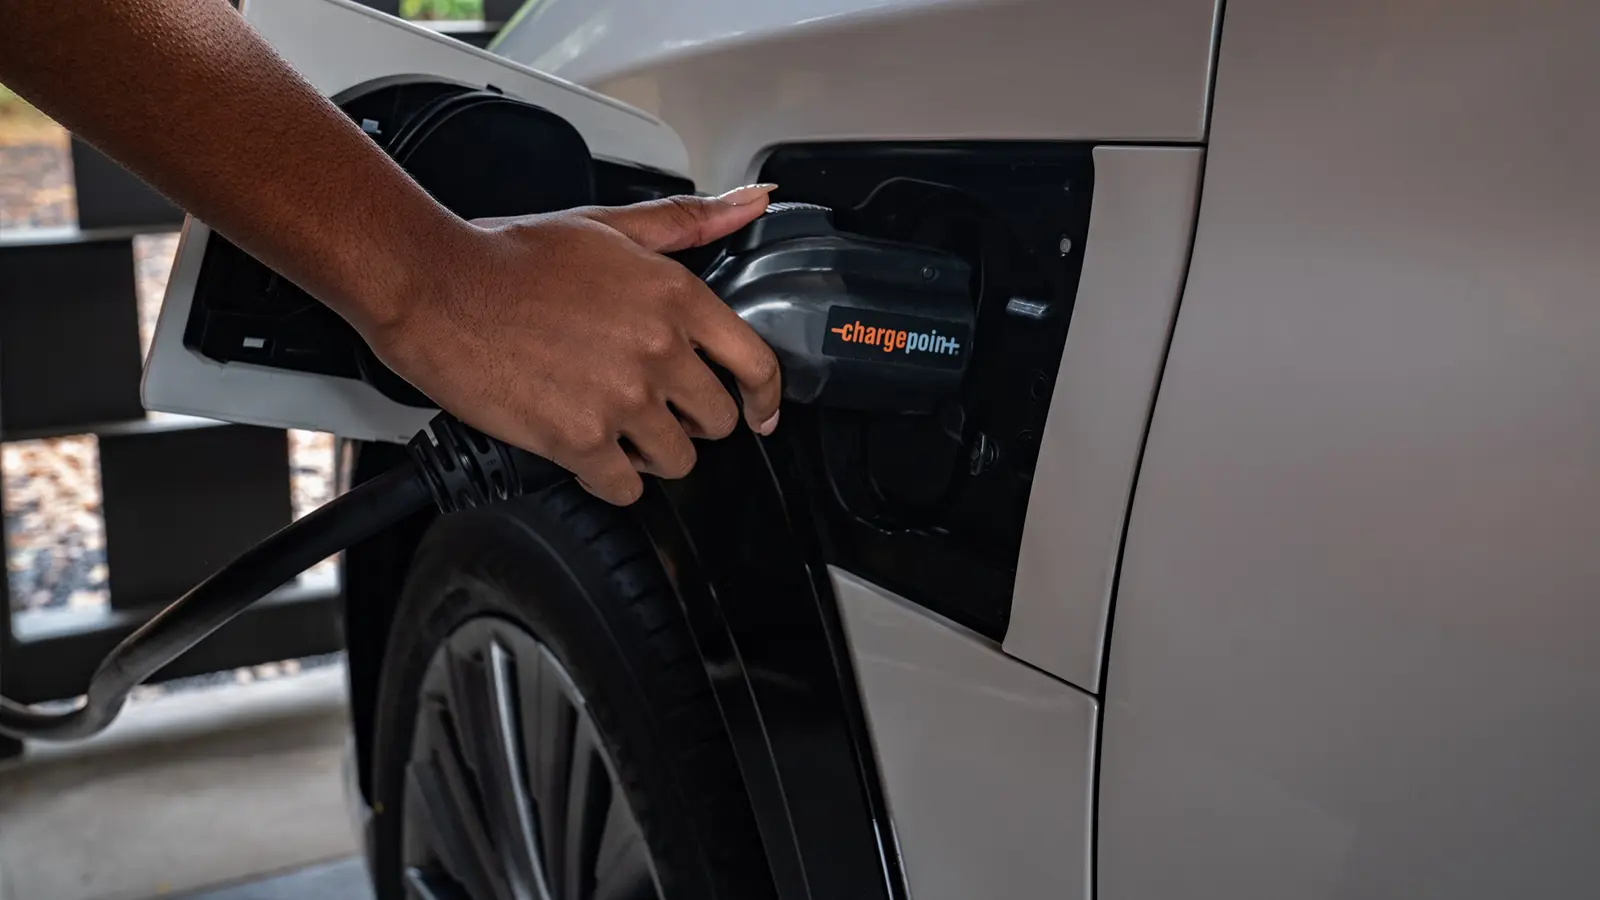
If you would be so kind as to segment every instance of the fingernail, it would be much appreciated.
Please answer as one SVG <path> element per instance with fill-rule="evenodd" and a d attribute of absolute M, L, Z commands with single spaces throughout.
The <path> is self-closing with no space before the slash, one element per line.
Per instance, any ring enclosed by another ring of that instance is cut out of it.
<path fill-rule="evenodd" d="M 780 411 L 775 412 L 766 420 L 757 427 L 757 432 L 764 436 L 772 434 L 778 423 Z"/>
<path fill-rule="evenodd" d="M 718 199 L 735 206 L 747 204 L 763 198 L 778 186 L 776 184 L 766 183 L 758 183 L 737 188 L 720 195 Z"/>

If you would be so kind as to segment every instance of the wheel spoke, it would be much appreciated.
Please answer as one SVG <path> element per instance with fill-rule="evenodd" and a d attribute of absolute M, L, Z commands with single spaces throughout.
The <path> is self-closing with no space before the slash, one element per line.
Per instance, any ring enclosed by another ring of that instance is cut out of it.
<path fill-rule="evenodd" d="M 473 851 L 465 839 L 465 831 L 454 811 L 454 806 L 444 799 L 431 762 L 415 762 L 408 768 L 404 800 L 408 821 L 424 826 L 408 835 L 407 855 L 409 860 L 424 844 L 446 870 L 455 873 L 456 877 L 470 879 L 476 868 Z"/>
<path fill-rule="evenodd" d="M 606 814 L 611 802 L 611 787 L 604 764 L 599 755 L 599 738 L 587 715 L 580 715 L 574 734 L 571 754 L 572 764 L 569 781 L 565 843 L 566 900 L 587 900 L 594 895 L 595 867 Z"/>
<path fill-rule="evenodd" d="M 577 686 L 549 648 L 507 621 L 484 617 L 463 624 L 436 653 L 424 679 L 404 797 L 404 892 L 407 900 L 656 900 L 658 896 L 650 851 L 624 793 L 617 784 L 605 745 Z"/>
<path fill-rule="evenodd" d="M 412 771 L 418 783 L 425 807 L 437 820 L 433 830 L 442 845 L 448 843 L 464 845 L 453 861 L 446 857 L 446 866 L 467 888 L 474 900 L 493 898 L 513 899 L 499 866 L 495 849 L 480 817 L 480 804 L 464 767 L 456 728 L 443 711 L 434 709 L 436 738 L 432 745 L 431 754 L 427 759 L 414 762 Z"/>
<path fill-rule="evenodd" d="M 565 820 L 567 801 L 567 788 L 571 765 L 571 746 L 577 715 L 568 694 L 564 676 L 545 649 L 529 641 L 531 648 L 521 658 L 530 662 L 518 667 L 522 704 L 522 722 L 531 796 L 535 798 L 535 811 L 547 883 L 561 900 L 573 900 L 573 895 L 565 891 Z"/>
<path fill-rule="evenodd" d="M 596 865 L 596 883 L 592 900 L 643 900 L 657 896 L 651 873 L 648 854 L 642 835 L 620 790 L 614 790 L 603 830 Z"/>
<path fill-rule="evenodd" d="M 485 644 L 468 644 L 450 655 L 450 698 L 461 719 L 458 729 L 483 805 L 490 842 L 499 853 L 499 869 L 506 879 L 506 888 L 513 900 L 544 900 L 535 867 L 531 815 L 518 759 L 521 755 L 515 725 L 515 695 L 508 682 L 503 682 L 491 670 L 497 662 L 509 677 L 510 657 L 492 635 Z"/>
<path fill-rule="evenodd" d="M 405 893 L 407 900 L 472 900 L 455 882 L 439 872 L 410 868 L 405 873 Z"/>
<path fill-rule="evenodd" d="M 521 762 L 525 754 L 521 731 L 518 727 L 516 669 L 512 656 L 498 641 L 492 641 L 488 650 L 488 688 L 490 716 L 493 722 L 492 742 L 495 751 L 490 754 L 494 767 L 496 780 L 501 786 L 494 794 L 501 809 L 500 817 L 505 826 L 506 848 L 517 896 L 531 900 L 553 900 L 547 876 L 541 863 L 535 818 Z"/>
<path fill-rule="evenodd" d="M 449 797 L 437 767 L 431 760 L 413 763 L 408 774 L 405 802 L 409 819 L 425 825 L 427 844 L 437 856 L 442 867 L 457 880 L 465 884 L 469 892 L 475 895 L 487 891 L 488 875 L 472 842 L 472 828 Z"/>
<path fill-rule="evenodd" d="M 481 647 L 455 647 L 448 653 L 445 682 L 451 716 L 456 726 L 454 731 L 462 751 L 462 760 L 479 796 L 487 800 L 492 793 L 490 788 L 496 784 L 495 746 L 489 684 L 482 662 L 474 657 L 474 651 L 481 651 Z M 487 809 L 492 814 L 497 810 Z"/>

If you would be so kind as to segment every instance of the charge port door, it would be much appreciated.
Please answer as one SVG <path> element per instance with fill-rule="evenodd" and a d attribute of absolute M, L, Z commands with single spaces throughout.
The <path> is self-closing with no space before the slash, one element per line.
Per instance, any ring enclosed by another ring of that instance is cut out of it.
<path fill-rule="evenodd" d="M 592 203 L 617 204 L 692 191 L 684 146 L 678 135 L 656 118 L 624 104 L 348 0 L 244 0 L 240 11 L 304 77 L 337 104 L 444 205 L 466 218 L 537 213 Z M 191 217 L 186 224 L 145 371 L 142 396 L 148 409 L 265 426 L 316 430 L 362 440 L 404 441 L 426 423 L 435 405 L 379 363 L 352 329 L 331 311 Z"/>

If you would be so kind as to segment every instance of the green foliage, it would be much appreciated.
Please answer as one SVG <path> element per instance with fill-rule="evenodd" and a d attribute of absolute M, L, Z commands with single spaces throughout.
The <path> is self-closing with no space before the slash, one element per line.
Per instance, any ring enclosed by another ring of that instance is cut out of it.
<path fill-rule="evenodd" d="M 0 146 L 7 146 L 18 142 L 29 143 L 48 136 L 46 132 L 58 130 L 50 119 L 4 85 L 0 85 Z"/>
<path fill-rule="evenodd" d="M 9 117 L 19 119 L 38 119 L 43 118 L 41 113 L 37 112 L 27 101 L 0 83 L 0 117 Z"/>
<path fill-rule="evenodd" d="M 401 0 L 400 11 L 403 18 L 418 20 L 481 20 L 483 16 L 483 0 Z"/>

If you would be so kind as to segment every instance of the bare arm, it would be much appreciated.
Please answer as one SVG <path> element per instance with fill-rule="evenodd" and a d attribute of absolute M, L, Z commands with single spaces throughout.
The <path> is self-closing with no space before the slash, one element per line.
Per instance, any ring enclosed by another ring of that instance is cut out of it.
<path fill-rule="evenodd" d="M 693 351 L 700 348 L 738 378 L 750 426 L 767 433 L 775 426 L 779 395 L 777 360 L 761 340 L 692 276 L 660 254 L 726 235 L 760 214 L 771 186 L 753 186 L 716 199 L 680 199 L 472 224 L 441 207 L 330 102 L 304 81 L 224 0 L 0 0 L 0 80 L 351 322 L 385 362 L 445 408 L 489 433 L 539 453 L 575 471 L 588 489 L 614 502 L 631 502 L 642 490 L 636 471 L 681 477 L 696 459 L 690 437 L 723 437 L 739 420 L 732 400 Z"/>

